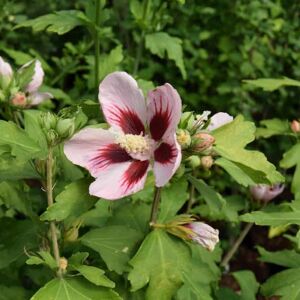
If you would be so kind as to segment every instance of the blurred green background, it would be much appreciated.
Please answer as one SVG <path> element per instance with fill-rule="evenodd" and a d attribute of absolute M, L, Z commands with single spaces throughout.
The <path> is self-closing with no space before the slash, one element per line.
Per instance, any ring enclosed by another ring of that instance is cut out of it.
<path fill-rule="evenodd" d="M 240 0 L 170 1 L 136 1 L 117 0 L 119 1 L 102 1 L 100 24 L 100 79 L 113 70 L 124 70 L 143 80 L 141 84 L 146 88 L 151 86 L 150 81 L 157 85 L 168 81 L 177 88 L 189 109 L 201 110 L 226 111 L 234 115 L 241 113 L 257 121 L 262 119 L 278 117 L 292 119 L 298 116 L 299 101 L 297 89 L 290 88 L 268 93 L 244 84 L 243 79 L 269 78 L 278 78 L 285 76 L 296 79 L 300 78 L 300 17 L 300 2 L 291 0 L 282 1 L 268 0 L 252 1 Z M 58 103 L 59 108 L 70 100 L 77 102 L 81 99 L 95 97 L 95 87 L 93 83 L 93 42 L 86 28 L 79 26 L 63 35 L 58 35 L 54 32 L 32 31 L 31 26 L 14 30 L 15 26 L 27 20 L 57 11 L 74 9 L 84 11 L 88 17 L 93 17 L 92 1 L 56 1 L 52 0 L 40 1 L 13 1 L 1 0 L 0 25 L 0 54 L 18 66 L 28 60 L 28 56 L 42 58 L 46 74 L 46 82 L 49 86 L 61 89 L 66 95 L 61 94 L 55 96 L 64 100 Z"/>

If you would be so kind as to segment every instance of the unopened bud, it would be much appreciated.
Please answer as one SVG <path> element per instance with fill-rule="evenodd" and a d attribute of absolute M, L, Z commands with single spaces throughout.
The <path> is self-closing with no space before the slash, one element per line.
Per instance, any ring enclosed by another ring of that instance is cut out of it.
<path fill-rule="evenodd" d="M 191 156 L 186 159 L 187 166 L 188 166 L 193 169 L 195 169 L 200 166 L 201 162 L 200 158 L 198 156 L 194 155 Z"/>
<path fill-rule="evenodd" d="M 268 202 L 280 194 L 281 194 L 284 189 L 284 185 L 277 184 L 272 186 L 263 184 L 258 184 L 260 185 L 257 185 L 250 187 L 250 192 L 255 201 Z"/>
<path fill-rule="evenodd" d="M 64 241 L 70 242 L 74 242 L 78 239 L 79 233 L 79 228 L 77 227 L 72 227 L 66 231 L 64 235 Z"/>
<path fill-rule="evenodd" d="M 56 132 L 58 133 L 59 137 L 63 138 L 67 138 L 71 136 L 74 132 L 75 128 L 74 120 L 73 118 L 71 119 L 59 119 L 56 128 Z"/>
<path fill-rule="evenodd" d="M 25 94 L 21 92 L 17 92 L 19 93 L 16 93 L 14 97 L 11 100 L 12 105 L 19 107 L 26 107 L 27 103 L 27 100 Z"/>
<path fill-rule="evenodd" d="M 300 133 L 300 122 L 296 120 L 293 120 L 290 125 L 291 129 L 294 133 Z"/>
<path fill-rule="evenodd" d="M 211 148 L 215 141 L 215 138 L 211 135 L 207 133 L 196 133 L 193 138 L 195 143 L 193 147 L 194 151 L 198 152 L 202 152 L 210 148 Z"/>
<path fill-rule="evenodd" d="M 191 137 L 188 131 L 187 130 L 179 129 L 177 132 L 177 141 L 183 150 L 189 147 L 191 143 Z"/>
<path fill-rule="evenodd" d="M 48 132 L 47 130 L 46 137 L 49 145 L 55 145 L 57 142 L 59 138 L 59 137 L 56 131 L 52 129 L 51 128 Z"/>
<path fill-rule="evenodd" d="M 219 241 L 219 231 L 206 224 L 202 222 L 193 222 L 188 224 L 182 225 L 185 227 L 191 230 L 191 234 L 188 235 L 188 238 L 204 247 L 205 248 L 210 251 L 214 250 L 215 246 Z"/>
<path fill-rule="evenodd" d="M 43 113 L 40 118 L 41 118 L 41 123 L 42 127 L 46 130 L 55 129 L 57 122 L 57 118 L 53 113 L 49 112 L 45 113 Z"/>
<path fill-rule="evenodd" d="M 68 261 L 65 257 L 61 257 L 59 260 L 59 270 L 60 270 L 64 273 L 66 272 L 68 265 Z"/>
<path fill-rule="evenodd" d="M 214 162 L 213 158 L 211 157 L 213 156 L 207 155 L 209 156 L 205 156 L 201 157 L 201 166 L 204 168 L 202 169 L 209 170 L 211 168 Z"/>

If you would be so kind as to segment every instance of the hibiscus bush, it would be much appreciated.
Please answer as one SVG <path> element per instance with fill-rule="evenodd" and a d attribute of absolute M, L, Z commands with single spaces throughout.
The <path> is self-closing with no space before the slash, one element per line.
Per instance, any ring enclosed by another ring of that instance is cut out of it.
<path fill-rule="evenodd" d="M 300 85 L 298 59 L 299 42 L 294 33 L 299 29 L 298 5 L 267 1 L 226 1 L 219 3 L 188 1 L 135 0 L 117 1 L 94 0 L 69 2 L 48 0 L 42 3 L 3 0 L 1 31 L 0 49 L 0 300 L 81 300 L 85 299 L 182 300 L 240 300 L 269 299 L 298 300 L 300 295 L 300 128 L 298 90 Z"/>

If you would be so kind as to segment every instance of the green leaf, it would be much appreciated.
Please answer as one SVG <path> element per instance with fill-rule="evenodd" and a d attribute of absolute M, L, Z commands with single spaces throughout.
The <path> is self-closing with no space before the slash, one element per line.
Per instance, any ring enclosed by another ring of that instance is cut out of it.
<path fill-rule="evenodd" d="M 255 276 L 252 271 L 245 270 L 241 271 L 233 272 L 232 274 L 239 284 L 241 289 L 241 295 L 240 299 L 243 300 L 256 300 L 256 295 L 258 291 L 259 287 L 259 283 L 256 280 Z"/>
<path fill-rule="evenodd" d="M 134 229 L 143 233 L 147 233 L 149 230 L 150 207 L 150 206 L 140 202 L 135 203 L 129 202 L 131 203 L 126 203 L 121 205 L 116 209 L 113 210 L 113 214 L 108 221 L 106 225 L 117 225 L 124 226 Z"/>
<path fill-rule="evenodd" d="M 203 197 L 210 209 L 213 214 L 217 214 L 224 210 L 224 208 L 226 205 L 226 201 L 220 194 L 216 192 L 201 179 L 197 179 L 191 176 L 188 176 L 189 181 L 193 184 L 198 191 Z"/>
<path fill-rule="evenodd" d="M 98 286 L 101 286 L 113 288 L 115 287 L 115 283 L 109 279 L 104 275 L 105 272 L 101 269 L 93 266 L 81 265 L 79 266 L 75 266 L 75 269 L 83 276 L 89 281 L 94 284 Z"/>
<path fill-rule="evenodd" d="M 161 193 L 161 199 L 159 219 L 160 222 L 165 222 L 169 220 L 170 218 L 174 217 L 179 210 L 184 204 L 188 198 L 187 187 L 187 183 L 186 179 L 183 178 L 175 182 L 174 180 L 171 184 L 171 185 L 163 189 Z"/>
<path fill-rule="evenodd" d="M 251 179 L 257 183 L 261 183 L 272 184 L 282 182 L 284 181 L 284 177 L 277 171 L 274 165 L 267 161 L 266 157 L 261 152 L 243 149 L 244 147 L 255 139 L 255 127 L 252 122 L 244 121 L 243 116 L 237 116 L 233 121 L 213 131 L 212 133 L 216 140 L 214 150 L 223 157 L 237 164 L 241 168 L 242 165 L 244 170 Z"/>
<path fill-rule="evenodd" d="M 253 222 L 257 225 L 261 225 L 276 226 L 294 224 L 300 225 L 300 211 L 295 211 L 297 212 L 291 211 L 273 212 L 259 211 L 255 211 L 251 213 L 247 213 L 241 216 L 240 219 L 245 222 Z"/>
<path fill-rule="evenodd" d="M 264 262 L 271 263 L 282 266 L 287 267 L 293 268 L 300 267 L 300 254 L 298 253 L 294 250 L 285 250 L 273 252 L 268 251 L 263 248 L 259 246 L 257 248 L 260 255 L 260 260 Z"/>
<path fill-rule="evenodd" d="M 268 120 L 264 120 L 259 123 L 263 126 L 265 127 L 256 128 L 256 137 L 260 138 L 260 137 L 264 138 L 268 138 L 275 135 L 285 135 L 290 133 L 291 131 L 290 132 L 289 122 L 286 120 L 274 119 L 270 119 Z"/>
<path fill-rule="evenodd" d="M 45 135 L 42 128 L 41 127 L 40 122 L 40 118 L 41 112 L 36 110 L 25 110 L 24 113 L 24 124 L 26 133 L 39 145 L 41 150 L 39 156 L 41 159 L 45 159 L 47 155 L 48 151 L 46 150 L 48 149 L 47 142 Z"/>
<path fill-rule="evenodd" d="M 30 256 L 28 260 L 27 258 L 26 264 L 31 265 L 35 265 L 44 264 L 51 268 L 49 269 L 53 269 L 53 270 L 57 268 L 57 264 L 54 258 L 49 252 L 45 251 L 39 251 L 38 254 L 40 256 Z"/>
<path fill-rule="evenodd" d="M 82 244 L 87 246 L 98 252 L 107 265 L 108 269 L 116 272 L 121 275 L 123 272 L 128 270 L 127 262 L 128 262 L 131 256 L 136 245 L 140 240 L 142 236 L 141 236 L 140 232 L 125 226 L 107 226 L 100 229 L 95 229 L 90 231 L 84 235 L 81 239 Z"/>
<path fill-rule="evenodd" d="M 70 222 L 78 217 L 85 212 L 94 205 L 97 200 L 94 196 L 89 195 L 88 188 L 89 184 L 84 180 L 79 180 L 81 181 L 74 182 L 66 186 L 64 190 L 56 198 L 54 204 L 47 208 L 47 210 L 41 215 L 40 219 L 44 221 L 46 220 L 51 221 L 53 220 L 60 221 L 70 218 Z"/>
<path fill-rule="evenodd" d="M 1 131 L 0 140 L 0 146 L 4 145 L 5 146 L 9 146 L 10 150 L 11 150 L 11 154 L 25 161 L 31 158 L 37 158 L 41 150 L 39 146 L 32 138 L 27 135 L 25 131 L 12 122 L 7 122 L 0 119 L 0 133 Z"/>
<path fill-rule="evenodd" d="M 18 85 L 22 91 L 23 90 L 24 90 L 28 84 L 32 81 L 35 71 L 35 61 L 30 61 L 29 64 L 24 67 L 21 68 L 16 74 L 16 78 Z"/>
<path fill-rule="evenodd" d="M 40 31 L 45 30 L 49 32 L 53 32 L 62 35 L 70 31 L 76 27 L 85 25 L 89 23 L 87 18 L 84 13 L 79 11 L 73 10 L 63 10 L 65 11 L 60 11 L 50 14 L 44 15 L 34 19 L 25 21 L 15 27 L 15 29 L 26 27 L 31 27 L 35 31 Z"/>
<path fill-rule="evenodd" d="M 77 278 L 64 278 L 60 279 L 54 279 L 48 283 L 43 287 L 33 296 L 32 296 L 31 300 L 48 300 L 52 299 L 57 300 L 97 300 L 101 299 L 106 300 L 121 300 L 117 293 L 107 288 L 96 286 L 92 284 L 85 280 Z"/>
<path fill-rule="evenodd" d="M 288 169 L 292 167 L 296 166 L 292 181 L 291 187 L 291 191 L 295 194 L 296 194 L 300 193 L 300 184 L 299 186 L 300 178 L 300 143 L 297 143 L 285 153 L 284 152 L 283 158 L 280 162 L 280 167 Z"/>
<path fill-rule="evenodd" d="M 246 83 L 258 87 L 263 88 L 263 90 L 268 91 L 273 91 L 280 88 L 280 87 L 287 86 L 300 86 L 300 81 L 294 80 L 287 77 L 285 77 L 281 79 L 276 79 L 262 78 L 254 80 L 244 80 L 242 81 Z"/>
<path fill-rule="evenodd" d="M 7 218 L 0 218 L 0 228 L 3 228 L 0 232 L 0 269 L 7 267 L 11 263 L 23 256 L 25 259 L 24 249 L 29 250 L 36 246 L 37 246 L 37 233 L 38 229 L 34 223 L 28 220 L 15 220 Z"/>
<path fill-rule="evenodd" d="M 185 268 L 182 273 L 183 277 L 184 285 L 178 290 L 176 299 L 181 300 L 192 300 L 196 299 L 203 300 L 212 300 L 211 293 L 211 284 L 215 283 L 218 281 L 221 274 L 216 262 L 220 260 L 221 255 L 220 251 L 216 248 L 213 252 L 210 252 L 196 244 L 189 244 L 192 251 L 192 259 L 186 264 Z"/>
<path fill-rule="evenodd" d="M 34 59 L 32 56 L 27 53 L 21 52 L 23 51 L 17 51 L 12 49 L 2 48 L 0 49 L 2 50 L 15 61 L 17 65 L 23 65 Z"/>
<path fill-rule="evenodd" d="M 1 284 L 0 287 L 1 292 L 0 296 L 0 300 L 27 300 L 29 296 L 28 295 L 28 291 L 19 286 L 15 286 L 9 285 L 11 286 L 6 286 Z"/>
<path fill-rule="evenodd" d="M 255 185 L 255 181 L 254 181 L 258 173 L 254 172 L 250 172 L 253 171 L 249 168 L 247 168 L 240 164 L 238 164 L 222 157 L 215 161 L 215 164 L 220 166 L 221 167 L 237 182 L 242 185 L 246 187 L 251 185 Z M 252 175 L 254 178 L 253 180 L 251 177 Z"/>
<path fill-rule="evenodd" d="M 145 38 L 145 47 L 151 51 L 151 53 L 163 58 L 165 57 L 165 53 L 167 53 L 169 59 L 175 61 L 176 66 L 178 67 L 181 73 L 183 78 L 186 79 L 187 74 L 185 68 L 183 58 L 182 44 L 182 40 L 178 38 L 170 36 L 167 32 L 157 32 L 155 33 L 147 34 Z"/>
<path fill-rule="evenodd" d="M 150 300 L 154 299 L 167 300 L 171 299 L 181 285 L 183 280 L 182 275 L 182 271 L 189 258 L 189 253 L 188 249 L 183 242 L 170 236 L 164 231 L 155 229 L 149 234 L 143 242 L 137 253 L 130 262 L 133 268 L 128 277 L 132 286 L 132 291 L 139 290 L 148 284 L 145 300 Z"/>
<path fill-rule="evenodd" d="M 262 286 L 261 291 L 263 295 L 269 297 L 274 295 L 281 296 L 280 300 L 300 300 L 300 268 L 292 268 L 294 269 L 289 269 L 276 274 L 267 280 Z"/>
<path fill-rule="evenodd" d="M 26 201 L 28 201 L 27 197 L 24 197 L 24 190 L 22 184 L 21 184 L 17 182 L 8 182 L 4 181 L 0 183 L 0 199 L 8 208 L 12 208 L 24 214 L 25 215 L 27 214 Z"/>
<path fill-rule="evenodd" d="M 28 178 L 40 178 L 40 176 L 35 169 L 34 165 L 29 161 L 25 161 L 21 158 L 23 157 L 17 158 L 13 156 L 8 153 L 5 154 L 7 155 L 0 155 L 0 180 L 16 180 Z"/>

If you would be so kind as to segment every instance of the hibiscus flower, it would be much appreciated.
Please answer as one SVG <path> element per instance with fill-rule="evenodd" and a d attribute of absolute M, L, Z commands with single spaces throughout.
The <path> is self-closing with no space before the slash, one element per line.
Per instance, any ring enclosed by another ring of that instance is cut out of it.
<path fill-rule="evenodd" d="M 181 114 L 181 99 L 176 90 L 168 83 L 158 87 L 148 93 L 146 102 L 144 98 L 142 92 L 138 87 L 137 83 L 131 76 L 124 72 L 114 72 L 106 77 L 99 86 L 99 100 L 107 123 L 111 126 L 110 130 L 91 128 L 86 128 L 76 134 L 65 144 L 64 151 L 70 161 L 87 169 L 96 180 L 90 186 L 89 190 L 90 194 L 106 199 L 115 200 L 142 190 L 145 183 L 148 171 L 152 169 L 155 177 L 155 183 L 157 187 L 162 187 L 169 181 L 181 163 L 181 149 L 176 140 L 176 130 Z"/>
<path fill-rule="evenodd" d="M 45 92 L 40 92 L 38 91 L 43 82 L 44 74 L 40 61 L 36 60 L 27 63 L 20 68 L 17 72 L 21 73 L 28 67 L 33 63 L 35 64 L 34 68 L 34 72 L 31 81 L 24 87 L 20 90 L 16 92 L 16 88 L 13 88 L 14 93 L 9 92 L 9 97 L 12 104 L 16 106 L 28 107 L 29 106 L 37 105 L 44 101 L 53 97 L 52 94 Z M 14 73 L 10 65 L 6 62 L 0 56 L 0 81 L 2 84 L 1 88 L 4 90 L 15 84 L 16 83 L 12 84 L 14 77 Z"/>

